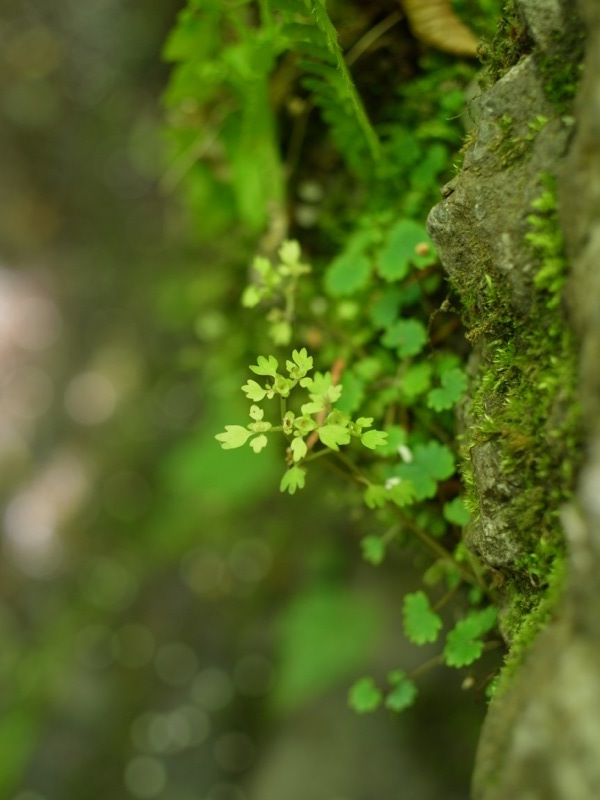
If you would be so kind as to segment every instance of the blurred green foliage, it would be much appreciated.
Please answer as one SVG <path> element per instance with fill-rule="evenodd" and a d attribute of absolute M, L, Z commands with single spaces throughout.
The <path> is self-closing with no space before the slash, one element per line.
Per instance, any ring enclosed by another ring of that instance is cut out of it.
<path fill-rule="evenodd" d="M 1 752 L 0 793 L 14 800 L 151 796 L 179 800 L 210 794 L 225 780 L 238 794 L 249 764 L 227 761 L 227 734 L 259 742 L 271 724 L 370 670 L 378 673 L 378 648 L 397 639 L 404 589 L 397 584 L 408 553 L 430 571 L 431 594 L 445 596 L 469 570 L 454 552 L 465 517 L 459 504 L 452 409 L 464 386 L 461 326 L 444 304 L 448 291 L 423 224 L 461 144 L 465 89 L 477 67 L 425 50 L 397 23 L 364 50 L 352 50 L 397 4 L 328 2 L 191 2 L 181 10 L 163 49 L 172 69 L 164 94 L 166 125 L 160 121 L 155 99 L 168 78 L 156 55 L 178 5 L 65 3 L 35 3 L 31 16 L 13 2 L 0 28 L 4 58 L 3 153 L 7 166 L 1 227 L 3 251 L 18 263 L 48 263 L 49 284 L 65 314 L 62 340 L 42 365 L 55 382 L 51 409 L 26 436 L 26 454 L 1 476 L 9 504 L 32 486 L 55 452 L 67 446 L 85 475 L 86 496 L 57 532 L 61 556 L 44 567 L 10 555 L 3 567 Z M 374 418 L 389 433 L 382 460 L 365 450 L 358 463 L 370 476 L 363 496 L 316 461 L 315 476 L 299 496 L 281 498 L 276 490 L 286 449 L 221 451 L 213 435 L 248 414 L 239 392 L 258 353 L 276 352 L 279 360 L 306 346 L 321 373 L 340 368 L 341 412 Z M 98 372 L 119 391 L 114 413 L 100 424 L 82 424 L 65 409 L 63 398 L 75 377 Z M 296 239 L 313 272 L 263 292 L 252 265 L 256 255 L 275 266 L 277 249 L 286 238 Z M 385 704 L 395 710 L 407 709 L 417 693 L 406 672 L 387 670 Z M 480 35 L 492 30 L 498 3 L 457 2 Z M 368 563 L 380 565 L 377 581 L 389 596 L 365 589 L 360 540 Z M 472 650 L 481 637 L 469 630 L 463 646 Z M 260 302 L 239 304 L 248 285 Z"/>

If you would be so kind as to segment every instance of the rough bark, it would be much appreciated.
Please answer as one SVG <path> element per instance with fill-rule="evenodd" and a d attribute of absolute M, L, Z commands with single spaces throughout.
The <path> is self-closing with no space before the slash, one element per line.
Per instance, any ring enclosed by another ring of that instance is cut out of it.
<path fill-rule="evenodd" d="M 574 498 L 560 510 L 567 551 L 565 588 L 550 620 L 491 703 L 481 737 L 472 791 L 475 800 L 586 800 L 597 795 L 600 785 L 600 554 L 600 90 L 600 5 L 596 0 L 579 0 L 580 22 L 573 20 L 574 5 L 553 0 L 517 0 L 515 5 L 534 47 L 479 100 L 480 117 L 461 173 L 445 190 L 445 199 L 431 211 L 429 227 L 444 264 L 464 302 L 476 303 L 487 275 L 499 282 L 512 324 L 501 329 L 507 333 L 517 325 L 535 324 L 532 252 L 525 239 L 531 202 L 540 193 L 541 172 L 558 176 L 559 213 L 568 256 L 569 274 L 565 293 L 570 322 L 578 338 L 578 380 L 583 412 L 585 454 L 572 454 L 581 464 Z M 535 530 L 524 531 L 515 523 L 515 500 L 524 490 L 519 474 L 506 474 L 503 436 L 483 441 L 472 438 L 470 452 L 473 488 L 481 513 L 469 533 L 470 544 L 486 565 L 502 572 L 504 581 L 514 586 L 522 556 L 535 546 Z M 547 97 L 548 74 L 539 68 L 544 63 L 560 69 L 560 60 L 545 59 L 567 28 L 579 25 L 586 29 L 585 66 L 574 109 L 575 125 Z M 495 344 L 483 321 L 475 339 L 471 393 L 476 391 Z M 466 403 L 461 420 L 467 436 L 485 414 L 494 416 L 494 405 Z M 549 120 L 531 141 L 526 130 L 539 115 Z M 509 143 L 498 134 L 510 117 Z M 544 338 L 545 330 L 530 332 Z M 528 148 L 516 147 L 525 138 Z"/>

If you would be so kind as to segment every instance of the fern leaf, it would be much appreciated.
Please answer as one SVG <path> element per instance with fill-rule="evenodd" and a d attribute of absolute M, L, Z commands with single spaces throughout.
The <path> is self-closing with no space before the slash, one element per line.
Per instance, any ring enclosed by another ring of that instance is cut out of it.
<path fill-rule="evenodd" d="M 355 87 L 344 59 L 343 53 L 338 43 L 337 32 L 326 11 L 323 0 L 309 0 L 311 14 L 317 26 L 324 35 L 328 50 L 334 58 L 338 70 L 342 77 L 346 96 L 350 102 L 357 120 L 364 134 L 372 156 L 377 159 L 380 157 L 380 142 L 368 118 L 360 97 Z"/>
<path fill-rule="evenodd" d="M 276 5 L 284 20 L 282 31 L 289 51 L 299 56 L 297 64 L 302 71 L 301 85 L 311 93 L 312 100 L 320 109 L 323 118 L 328 125 L 342 155 L 351 166 L 358 167 L 362 165 L 367 154 L 376 159 L 380 157 L 380 143 L 364 109 L 361 99 L 354 85 L 337 38 L 337 32 L 325 9 L 324 0 L 287 0 Z"/>

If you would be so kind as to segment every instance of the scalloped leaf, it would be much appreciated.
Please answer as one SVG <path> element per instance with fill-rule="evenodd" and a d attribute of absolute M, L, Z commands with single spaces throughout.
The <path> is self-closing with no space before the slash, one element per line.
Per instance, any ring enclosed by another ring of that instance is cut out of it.
<path fill-rule="evenodd" d="M 466 390 L 468 382 L 467 376 L 462 369 L 456 367 L 442 373 L 440 380 L 441 386 L 430 391 L 427 398 L 427 406 L 438 412 L 452 408 L 460 399 Z"/>
<path fill-rule="evenodd" d="M 447 666 L 458 668 L 470 665 L 480 657 L 483 651 L 483 642 L 479 638 L 495 627 L 497 620 L 497 613 L 495 607 L 490 606 L 482 610 L 470 612 L 466 618 L 457 622 L 454 628 L 448 633 L 443 653 L 445 662 Z"/>
<path fill-rule="evenodd" d="M 375 449 L 386 444 L 388 434 L 386 432 L 373 429 L 361 434 L 361 441 L 363 445 L 369 449 Z"/>
<path fill-rule="evenodd" d="M 216 435 L 215 438 L 220 442 L 223 449 L 235 449 L 243 446 L 247 441 L 249 437 L 253 435 L 253 432 L 244 427 L 237 425 L 225 425 L 225 432 Z"/>
<path fill-rule="evenodd" d="M 417 355 L 423 348 L 427 341 L 427 331 L 424 325 L 419 320 L 412 318 L 398 320 L 392 324 L 381 337 L 381 341 L 384 346 L 391 349 L 397 349 L 398 355 L 402 358 Z"/>
<path fill-rule="evenodd" d="M 418 689 L 414 682 L 401 670 L 394 670 L 388 674 L 387 680 L 394 687 L 387 695 L 385 699 L 385 707 L 392 711 L 398 713 L 413 705 L 418 695 Z"/>
<path fill-rule="evenodd" d="M 351 435 L 349 431 L 345 426 L 336 424 L 331 424 L 329 425 L 325 425 L 318 429 L 319 440 L 327 447 L 335 451 L 339 451 L 339 446 L 349 444 Z"/>
<path fill-rule="evenodd" d="M 380 252 L 377 267 L 380 276 L 388 281 L 398 281 L 403 279 L 409 272 L 411 266 L 421 269 L 435 263 L 437 259 L 437 255 L 424 226 L 410 219 L 398 221 L 389 233 L 386 245 Z"/>
<path fill-rule="evenodd" d="M 332 261 L 325 275 L 325 285 L 329 294 L 335 297 L 340 297 L 350 295 L 363 288 L 368 284 L 371 272 L 371 264 L 369 260 L 364 254 L 353 252 L 345 252 Z"/>
<path fill-rule="evenodd" d="M 285 471 L 280 483 L 280 491 L 283 492 L 287 491 L 291 495 L 295 494 L 296 490 L 304 488 L 305 483 L 306 471 L 300 467 L 294 466 Z"/>
<path fill-rule="evenodd" d="M 258 356 L 256 365 L 250 365 L 250 370 L 259 375 L 268 376 L 275 378 L 277 373 L 278 363 L 274 356 L 271 355 L 267 357 Z"/>
<path fill-rule="evenodd" d="M 415 644 L 422 645 L 436 641 L 442 626 L 442 621 L 438 614 L 432 610 L 429 599 L 423 591 L 419 590 L 404 596 L 403 605 L 403 611 L 404 631 L 407 638 Z"/>
<path fill-rule="evenodd" d="M 361 538 L 361 549 L 364 560 L 374 566 L 380 565 L 384 561 L 386 550 L 386 542 L 381 536 L 371 535 Z"/>
<path fill-rule="evenodd" d="M 383 696 L 382 692 L 371 677 L 363 677 L 355 682 L 349 690 L 348 701 L 350 706 L 356 713 L 363 714 L 373 712 L 379 708 L 383 700 Z"/>

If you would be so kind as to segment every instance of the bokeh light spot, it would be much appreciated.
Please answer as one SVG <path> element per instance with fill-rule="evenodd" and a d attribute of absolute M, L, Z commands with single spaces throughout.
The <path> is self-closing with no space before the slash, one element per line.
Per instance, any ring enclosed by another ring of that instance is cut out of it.
<path fill-rule="evenodd" d="M 214 753 L 215 759 L 218 765 L 224 770 L 228 772 L 240 772 L 249 768 L 253 762 L 255 757 L 255 747 L 252 741 L 246 734 L 234 731 L 223 735 L 215 742 Z"/>
<path fill-rule="evenodd" d="M 104 557 L 98 557 L 91 560 L 87 568 L 82 575 L 81 582 L 82 590 L 89 602 L 101 608 L 109 610 L 120 610 L 127 606 L 134 596 L 137 588 L 137 584 L 133 573 L 117 560 Z"/>
<path fill-rule="evenodd" d="M 155 648 L 155 639 L 149 627 L 134 623 L 129 623 L 120 627 L 112 636 L 112 650 L 115 657 L 123 666 L 130 668 L 139 668 L 145 666 L 151 661 Z"/>
<path fill-rule="evenodd" d="M 273 558 L 272 551 L 268 544 L 258 538 L 247 538 L 241 540 L 234 545 L 230 554 L 229 561 L 230 568 L 235 577 L 242 581 L 252 583 L 258 582 L 266 576 L 272 564 Z"/>
<path fill-rule="evenodd" d="M 116 519 L 124 522 L 133 521 L 141 517 L 148 508 L 151 501 L 151 491 L 147 482 L 139 473 L 124 471 L 113 475 L 107 480 L 103 488 L 103 498 L 105 506 L 110 515 Z"/>
<path fill-rule="evenodd" d="M 224 670 L 217 668 L 206 668 L 197 675 L 193 682 L 191 692 L 192 698 L 207 711 L 217 711 L 227 706 L 231 701 L 233 697 L 234 689 L 232 680 Z"/>
<path fill-rule="evenodd" d="M 58 338 L 62 325 L 61 315 L 55 303 L 46 297 L 31 295 L 20 301 L 15 312 L 19 324 L 13 332 L 13 337 L 17 344 L 25 350 L 34 351 L 41 351 L 52 345 Z"/>
<path fill-rule="evenodd" d="M 230 783 L 221 783 L 211 787 L 207 796 L 207 800 L 247 800 L 247 794 L 237 785 Z"/>
<path fill-rule="evenodd" d="M 110 645 L 110 631 L 106 626 L 100 625 L 88 625 L 81 630 L 77 638 L 76 646 L 79 659 L 86 667 L 93 669 L 105 669 L 113 663 L 113 657 Z"/>
<path fill-rule="evenodd" d="M 198 670 L 198 659 L 193 649 L 182 642 L 171 642 L 160 646 L 154 657 L 154 663 L 157 674 L 167 684 L 173 686 L 181 686 L 190 682 Z"/>
<path fill-rule="evenodd" d="M 236 689 L 242 694 L 253 697 L 259 697 L 267 693 L 272 687 L 274 683 L 275 675 L 274 669 L 272 664 L 268 659 L 261 655 L 257 654 L 252 654 L 241 658 L 234 668 L 234 681 Z"/>
<path fill-rule="evenodd" d="M 32 365 L 21 365 L 9 371 L 0 384 L 0 401 L 2 406 L 11 417 L 20 420 L 30 420 L 37 419 L 48 410 L 53 396 L 53 384 L 48 374 L 42 368 Z"/>
<path fill-rule="evenodd" d="M 125 783 L 130 793 L 136 797 L 143 798 L 149 798 L 154 797 L 162 792 L 167 783 L 167 773 L 164 765 L 160 760 L 147 756 L 139 756 L 132 759 L 128 764 L 125 771 Z"/>
<path fill-rule="evenodd" d="M 115 411 L 117 402 L 117 395 L 114 385 L 106 376 L 98 372 L 91 371 L 80 373 L 69 382 L 65 394 L 65 408 L 74 421 L 80 424 L 90 426 L 101 424 L 109 419 Z"/>

